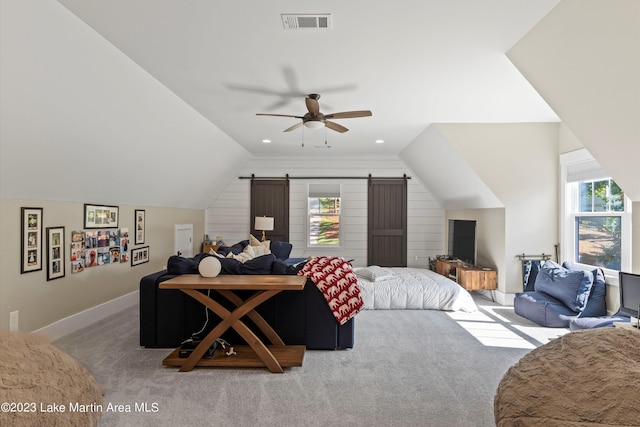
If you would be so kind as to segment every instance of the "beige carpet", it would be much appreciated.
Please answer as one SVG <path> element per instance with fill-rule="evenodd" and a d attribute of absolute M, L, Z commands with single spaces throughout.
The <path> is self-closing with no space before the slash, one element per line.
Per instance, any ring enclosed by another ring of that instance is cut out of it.
<path fill-rule="evenodd" d="M 101 407 L 103 403 L 103 396 L 100 388 L 88 370 L 70 356 L 44 339 L 28 334 L 17 334 L 1 333 L 0 338 L 0 402 L 2 406 L 0 413 L 0 426 L 95 426 L 101 414 Z"/>
<path fill-rule="evenodd" d="M 499 385 L 494 399 L 494 413 L 497 426 L 547 427 L 574 426 L 640 426 L 640 332 L 617 328 L 601 328 L 590 330 L 572 332 L 533 350 L 507 371 Z"/>

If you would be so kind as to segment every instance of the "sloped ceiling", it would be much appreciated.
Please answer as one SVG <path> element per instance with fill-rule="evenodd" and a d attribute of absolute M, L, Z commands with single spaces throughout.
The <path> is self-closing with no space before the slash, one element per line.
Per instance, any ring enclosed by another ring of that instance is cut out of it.
<path fill-rule="evenodd" d="M 421 182 L 429 184 L 428 187 L 443 209 L 474 209 L 504 207 L 504 205 L 471 167 L 445 136 L 440 131 L 437 125 L 432 125 L 420 135 L 400 153 L 400 158 L 414 171 Z M 425 162 L 429 163 L 429 167 L 424 167 Z"/>
<path fill-rule="evenodd" d="M 613 2 L 598 0 L 564 0 L 528 34 L 509 51 L 508 56 L 558 114 L 566 125 L 615 180 L 633 201 L 640 201 L 640 3 L 636 0 L 617 0 Z"/>
<path fill-rule="evenodd" d="M 4 198 L 71 201 L 110 204 L 126 204 L 194 208 L 206 208 L 250 155 L 246 150 L 107 41 L 55 1 L 3 1 L 1 13 L 1 54 L 0 85 L 2 124 L 0 132 L 0 196 Z"/>

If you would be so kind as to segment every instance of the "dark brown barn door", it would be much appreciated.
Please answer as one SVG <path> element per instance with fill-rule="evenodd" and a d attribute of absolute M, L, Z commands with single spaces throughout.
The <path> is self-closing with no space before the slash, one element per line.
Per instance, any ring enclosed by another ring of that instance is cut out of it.
<path fill-rule="evenodd" d="M 368 193 L 368 265 L 407 267 L 407 181 L 406 177 L 402 179 L 375 179 L 369 178 Z"/>
<path fill-rule="evenodd" d="M 274 230 L 265 232 L 267 240 L 289 242 L 289 179 L 278 179 L 274 180 L 256 179 L 251 179 L 250 224 L 251 234 L 260 239 L 263 231 L 254 230 L 255 216 L 265 216 L 274 218 Z"/>

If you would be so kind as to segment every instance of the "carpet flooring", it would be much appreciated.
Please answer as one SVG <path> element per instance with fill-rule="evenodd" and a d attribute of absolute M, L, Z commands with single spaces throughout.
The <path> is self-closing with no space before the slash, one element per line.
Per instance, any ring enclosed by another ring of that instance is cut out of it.
<path fill-rule="evenodd" d="M 506 370 L 532 349 L 566 332 L 562 329 L 542 328 L 514 314 L 512 307 L 503 307 L 478 294 L 473 296 L 481 310 L 475 313 L 448 312 L 427 310 L 366 310 L 356 316 L 355 343 L 354 349 L 341 351 L 306 351 L 303 367 L 285 369 L 285 374 L 272 374 L 264 369 L 221 369 L 199 368 L 186 373 L 162 365 L 162 359 L 170 353 L 170 349 L 146 349 L 139 346 L 139 324 L 138 307 L 133 307 L 58 340 L 54 343 L 86 366 L 93 374 L 104 392 L 104 410 L 98 426 L 328 426 L 494 426 L 493 399 L 497 386 Z"/>

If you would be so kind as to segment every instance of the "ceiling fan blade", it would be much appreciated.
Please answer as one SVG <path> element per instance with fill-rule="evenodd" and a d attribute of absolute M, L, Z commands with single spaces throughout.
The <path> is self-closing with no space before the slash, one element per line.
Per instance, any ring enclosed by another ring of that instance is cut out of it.
<path fill-rule="evenodd" d="M 301 119 L 303 118 L 302 116 L 290 115 L 278 114 L 260 113 L 255 114 L 258 116 L 265 116 L 284 117 L 297 118 Z"/>
<path fill-rule="evenodd" d="M 349 130 L 345 127 L 337 123 L 329 121 L 326 121 L 325 124 L 326 127 L 335 131 L 342 133 L 343 133 Z"/>
<path fill-rule="evenodd" d="M 354 118 L 372 116 L 372 112 L 368 110 L 360 110 L 356 111 L 340 112 L 325 115 L 326 118 L 331 119 L 335 119 Z"/>
<path fill-rule="evenodd" d="M 284 130 L 284 132 L 289 132 L 294 130 L 302 126 L 303 124 L 303 122 L 300 122 Z"/>
<path fill-rule="evenodd" d="M 305 100 L 306 105 L 309 112 L 313 116 L 317 116 L 319 113 L 319 104 L 317 100 L 317 99 L 306 97 Z"/>

